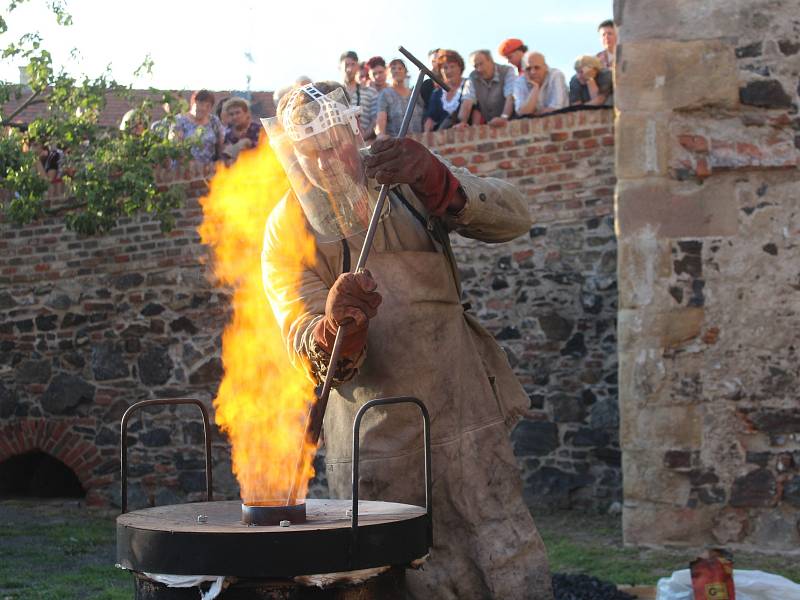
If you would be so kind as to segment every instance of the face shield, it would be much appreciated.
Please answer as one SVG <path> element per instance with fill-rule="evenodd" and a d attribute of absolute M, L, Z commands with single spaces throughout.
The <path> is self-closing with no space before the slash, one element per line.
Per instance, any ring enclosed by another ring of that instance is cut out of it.
<path fill-rule="evenodd" d="M 360 108 L 349 106 L 343 89 L 338 88 L 327 94 L 321 92 L 310 83 L 291 91 L 284 108 L 279 116 L 261 120 L 271 144 L 289 179 L 292 188 L 309 222 L 322 242 L 338 241 L 366 230 L 378 195 L 369 190 L 361 153 L 366 151 L 358 126 L 357 116 Z"/>

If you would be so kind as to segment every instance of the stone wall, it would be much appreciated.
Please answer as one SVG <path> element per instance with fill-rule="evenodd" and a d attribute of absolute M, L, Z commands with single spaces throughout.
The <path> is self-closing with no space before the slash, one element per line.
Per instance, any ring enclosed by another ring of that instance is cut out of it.
<path fill-rule="evenodd" d="M 35 448 L 51 453 L 77 473 L 92 504 L 118 503 L 119 419 L 133 401 L 157 397 L 196 397 L 210 404 L 223 369 L 219 360 L 220 334 L 229 314 L 229 292 L 215 288 L 203 263 L 206 252 L 195 233 L 202 217 L 196 198 L 205 192 L 208 173 L 194 167 L 183 172 L 159 174 L 163 182 L 188 181 L 191 195 L 172 232 L 161 234 L 158 224 L 143 216 L 124 220 L 109 235 L 86 239 L 64 230 L 61 218 L 55 216 L 22 228 L 0 223 L 0 460 Z M 616 248 L 611 215 L 614 180 L 612 114 L 601 109 L 515 122 L 501 130 L 484 127 L 425 135 L 423 141 L 459 166 L 514 181 L 528 194 L 530 209 L 537 221 L 529 235 L 508 244 L 490 246 L 460 239 L 454 241 L 464 278 L 465 300 L 504 346 L 531 399 L 530 413 L 512 434 L 531 500 L 563 506 L 605 506 L 621 497 L 616 376 Z M 166 503 L 202 497 L 204 486 L 200 422 L 193 407 L 151 409 L 131 421 L 131 504 Z M 225 438 L 215 431 L 213 440 L 214 486 L 219 496 L 236 496 Z"/>
<path fill-rule="evenodd" d="M 800 70 L 800 24 L 794 0 L 712 0 L 705 2 L 616 1 L 616 12 L 621 28 L 616 80 L 617 191 L 616 208 L 619 243 L 619 321 L 621 437 L 624 473 L 624 532 L 627 543 L 698 545 L 712 543 L 779 551 L 796 551 L 800 542 L 800 435 L 798 336 L 800 329 L 800 185 L 798 178 L 798 74 Z"/>
<path fill-rule="evenodd" d="M 620 455 L 618 439 L 616 332 L 616 244 L 611 213 L 614 181 L 612 110 L 571 112 L 542 119 L 513 121 L 507 129 L 476 128 L 429 134 L 421 140 L 458 166 L 464 166 L 478 174 L 510 179 L 526 193 L 535 223 L 529 235 L 506 244 L 491 245 L 456 237 L 452 238 L 461 269 L 464 299 L 505 349 L 530 398 L 530 415 L 517 426 L 512 436 L 522 470 L 529 501 L 560 506 L 596 506 L 602 509 L 620 498 Z"/>

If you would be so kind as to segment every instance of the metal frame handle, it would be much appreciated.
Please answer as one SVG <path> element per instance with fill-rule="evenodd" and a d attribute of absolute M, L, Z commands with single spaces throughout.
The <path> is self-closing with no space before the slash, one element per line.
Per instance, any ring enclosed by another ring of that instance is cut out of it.
<path fill-rule="evenodd" d="M 432 547 L 433 543 L 432 516 L 433 512 L 432 501 L 432 476 L 430 438 L 430 418 L 428 410 L 422 401 L 413 397 L 405 396 L 374 399 L 365 403 L 358 411 L 355 417 L 353 427 L 352 470 L 352 507 L 351 530 L 351 561 L 355 558 L 358 546 L 358 517 L 359 483 L 360 427 L 363 416 L 369 409 L 378 406 L 408 403 L 417 405 L 421 411 L 423 422 L 425 474 L 425 501 L 426 515 L 428 522 L 428 548 Z"/>
<path fill-rule="evenodd" d="M 204 431 L 206 484 L 208 501 L 213 501 L 212 480 L 212 471 L 209 416 L 207 408 L 200 400 L 188 398 L 177 398 L 173 399 L 153 399 L 140 401 L 130 406 L 122 416 L 120 428 L 121 442 L 121 514 L 127 513 L 128 464 L 127 449 L 128 451 L 127 434 L 128 422 L 132 414 L 140 409 L 148 406 L 163 405 L 183 405 L 192 404 L 198 406 L 202 414 Z"/>

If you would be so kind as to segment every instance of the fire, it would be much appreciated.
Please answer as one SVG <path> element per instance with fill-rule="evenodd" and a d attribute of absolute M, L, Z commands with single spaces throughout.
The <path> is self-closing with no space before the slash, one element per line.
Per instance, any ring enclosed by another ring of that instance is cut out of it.
<path fill-rule="evenodd" d="M 220 283 L 233 288 L 233 315 L 223 334 L 222 356 L 224 376 L 214 402 L 216 423 L 228 434 L 232 447 L 233 470 L 240 485 L 242 500 L 249 505 L 286 501 L 298 471 L 297 498 L 305 498 L 309 480 L 314 473 L 312 464 L 315 448 L 305 441 L 305 415 L 314 397 L 312 382 L 305 373 L 290 363 L 284 340 L 263 290 L 260 260 L 265 219 L 289 188 L 288 179 L 269 145 L 262 142 L 256 150 L 241 153 L 232 167 L 218 166 L 207 196 L 200 200 L 205 217 L 199 231 L 202 241 L 212 248 L 214 272 Z M 296 261 L 296 267 L 281 275 L 299 286 L 300 265 L 313 263 L 315 247 L 313 238 L 306 233 L 300 208 L 292 205 L 285 237 L 289 262 Z"/>

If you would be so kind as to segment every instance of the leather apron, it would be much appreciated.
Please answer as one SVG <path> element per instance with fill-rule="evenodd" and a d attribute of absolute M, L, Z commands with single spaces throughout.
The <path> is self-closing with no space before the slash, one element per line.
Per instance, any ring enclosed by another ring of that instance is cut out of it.
<path fill-rule="evenodd" d="M 511 372 L 502 351 L 485 331 L 466 319 L 452 269 L 442 251 L 402 251 L 372 252 L 367 265 L 384 300 L 369 327 L 366 358 L 355 378 L 332 391 L 324 422 L 328 482 L 332 497 L 351 498 L 351 450 L 352 426 L 357 409 L 370 399 L 392 396 L 415 396 L 424 402 L 431 415 L 434 540 L 431 557 L 422 570 L 407 572 L 411 597 L 421 599 L 477 599 L 486 598 L 552 600 L 546 552 L 522 496 L 518 466 L 510 442 L 492 371 L 498 360 Z M 375 407 L 366 414 L 361 429 L 360 497 L 366 500 L 383 500 L 425 505 L 422 421 L 416 406 Z"/>

